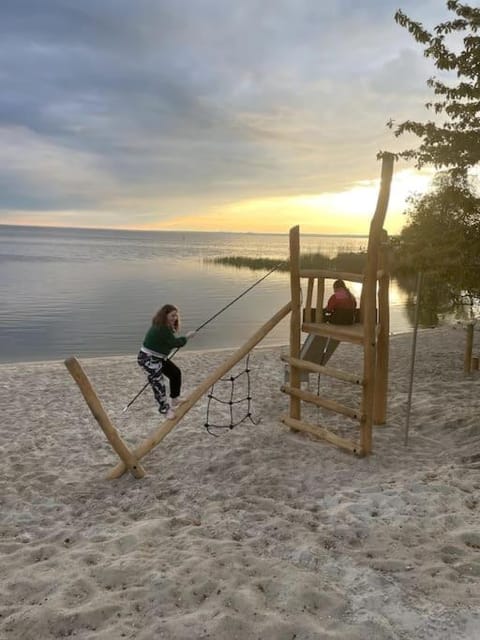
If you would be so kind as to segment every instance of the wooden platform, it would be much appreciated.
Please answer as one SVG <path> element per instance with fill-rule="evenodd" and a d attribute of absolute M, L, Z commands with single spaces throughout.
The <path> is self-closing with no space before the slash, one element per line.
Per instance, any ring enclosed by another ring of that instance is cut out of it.
<path fill-rule="evenodd" d="M 311 334 L 324 337 L 331 338 L 335 340 L 348 342 L 360 345 L 364 344 L 364 325 L 360 323 L 349 325 L 337 325 L 326 323 L 302 323 L 302 331 Z"/>

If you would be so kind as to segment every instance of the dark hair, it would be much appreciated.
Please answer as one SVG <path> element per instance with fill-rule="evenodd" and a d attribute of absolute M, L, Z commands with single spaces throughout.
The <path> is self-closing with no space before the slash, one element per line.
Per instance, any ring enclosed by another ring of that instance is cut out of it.
<path fill-rule="evenodd" d="M 357 302 L 355 296 L 354 296 L 346 285 L 344 281 L 340 279 L 334 281 L 333 286 L 334 291 L 343 288 L 347 293 L 354 304 L 356 306 Z"/>
<path fill-rule="evenodd" d="M 178 312 L 178 308 L 174 305 L 170 304 L 165 304 L 161 309 L 157 311 L 152 320 L 152 325 L 158 327 L 167 325 L 167 317 L 169 313 L 175 310 Z M 179 326 L 179 320 L 178 318 L 173 329 L 178 332 Z"/>
<path fill-rule="evenodd" d="M 333 284 L 333 288 L 334 290 L 337 289 L 342 288 L 348 291 L 349 291 L 344 281 L 340 279 L 336 280 L 335 280 Z"/>

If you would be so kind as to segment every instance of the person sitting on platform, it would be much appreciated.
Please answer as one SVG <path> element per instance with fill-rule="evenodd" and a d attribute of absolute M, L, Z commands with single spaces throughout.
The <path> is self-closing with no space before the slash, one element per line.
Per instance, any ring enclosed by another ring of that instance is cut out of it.
<path fill-rule="evenodd" d="M 333 283 L 333 288 L 334 292 L 329 299 L 326 307 L 323 312 L 324 321 L 334 324 L 345 325 L 355 324 L 356 318 L 356 309 L 357 303 L 355 298 L 346 285 L 344 281 L 339 279 Z"/>

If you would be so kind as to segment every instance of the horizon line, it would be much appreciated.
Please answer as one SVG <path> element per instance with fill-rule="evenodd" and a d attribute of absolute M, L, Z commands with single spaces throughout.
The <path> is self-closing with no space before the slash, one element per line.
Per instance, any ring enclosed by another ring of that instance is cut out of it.
<path fill-rule="evenodd" d="M 86 231 L 109 231 L 143 233 L 209 233 L 226 234 L 251 235 L 283 235 L 288 236 L 289 231 L 284 232 L 274 231 L 238 231 L 216 230 L 170 229 L 142 229 L 114 227 L 91 227 L 71 226 L 41 225 L 4 223 L 0 223 L 0 227 L 28 228 L 41 229 L 73 230 Z M 343 233 L 305 232 L 302 236 L 352 237 L 368 238 L 368 234 Z"/>

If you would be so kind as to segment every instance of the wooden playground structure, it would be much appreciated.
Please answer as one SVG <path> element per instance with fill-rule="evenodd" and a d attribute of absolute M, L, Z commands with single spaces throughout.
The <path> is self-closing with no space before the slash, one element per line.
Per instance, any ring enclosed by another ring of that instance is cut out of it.
<path fill-rule="evenodd" d="M 291 306 L 290 355 L 283 358 L 290 366 L 290 384 L 282 387 L 283 391 L 290 395 L 290 415 L 282 417 L 282 422 L 293 429 L 307 432 L 361 456 L 370 454 L 372 450 L 372 426 L 386 423 L 389 341 L 389 279 L 387 249 L 388 236 L 383 227 L 388 205 L 394 160 L 393 154 L 384 154 L 382 161 L 381 180 L 376 209 L 370 225 L 366 265 L 363 273 L 347 273 L 300 268 L 300 245 L 299 226 L 290 229 L 290 266 Z M 341 279 L 345 281 L 362 283 L 360 302 L 360 322 L 349 325 L 335 325 L 323 321 L 323 301 L 325 290 L 325 279 Z M 323 398 L 301 389 L 301 374 L 303 370 L 328 376 L 362 387 L 361 407 L 353 409 L 328 398 Z M 343 415 L 359 422 L 360 437 L 358 441 L 343 438 L 324 427 L 307 423 L 301 420 L 301 400 Z M 363 351 L 363 373 L 359 374 L 327 367 L 326 363 L 340 342 L 346 342 L 359 346 Z M 325 345 L 324 356 L 318 364 L 302 358 L 301 331 L 317 337 L 321 345 Z M 302 314 L 301 279 L 308 280 L 306 301 Z M 313 305 L 314 289 L 316 293 L 316 306 Z"/>
<path fill-rule="evenodd" d="M 135 478 L 144 478 L 145 472 L 139 461 L 165 438 L 204 394 L 223 376 L 253 349 L 290 311 L 291 306 L 289 302 L 253 334 L 249 340 L 239 348 L 192 392 L 185 402 L 175 409 L 176 417 L 170 420 L 166 420 L 147 438 L 132 451 L 127 446 L 110 420 L 84 371 L 76 358 L 72 357 L 65 360 L 65 365 L 78 385 L 92 413 L 105 434 L 112 447 L 120 458 L 120 462 L 111 470 L 107 477 L 111 479 L 120 478 L 128 469 Z"/>
<path fill-rule="evenodd" d="M 128 470 L 136 478 L 142 478 L 146 471 L 139 461 L 164 439 L 208 390 L 254 348 L 278 323 L 290 313 L 290 355 L 282 357 L 289 364 L 289 385 L 283 385 L 282 390 L 290 396 L 289 415 L 282 417 L 282 422 L 295 431 L 304 431 L 361 456 L 370 454 L 372 450 L 372 425 L 385 423 L 387 402 L 389 335 L 389 277 L 386 250 L 387 235 L 383 227 L 388 204 L 394 159 L 394 155 L 385 153 L 382 157 L 381 183 L 375 212 L 370 225 L 366 266 L 363 273 L 346 273 L 321 270 L 305 270 L 300 268 L 300 235 L 298 225 L 290 230 L 290 277 L 291 301 L 284 306 L 196 388 L 175 411 L 177 417 L 165 421 L 147 438 L 132 450 L 125 443 L 105 411 L 92 385 L 77 359 L 72 357 L 65 360 L 66 367 L 78 385 L 91 411 L 121 461 L 107 474 L 109 479 L 119 478 Z M 325 289 L 325 279 L 339 279 L 362 283 L 360 302 L 360 322 L 350 325 L 335 325 L 324 322 L 322 312 Z M 302 372 L 317 373 L 360 386 L 362 390 L 361 407 L 352 409 L 328 398 L 324 398 L 301 389 Z M 321 426 L 302 421 L 301 408 L 302 401 L 336 412 L 359 422 L 359 441 L 349 440 L 341 437 Z M 363 372 L 358 374 L 329 367 L 325 364 L 340 342 L 348 342 L 363 349 Z M 302 305 L 301 279 L 308 280 L 305 306 Z M 302 349 L 301 332 L 309 334 Z"/>

